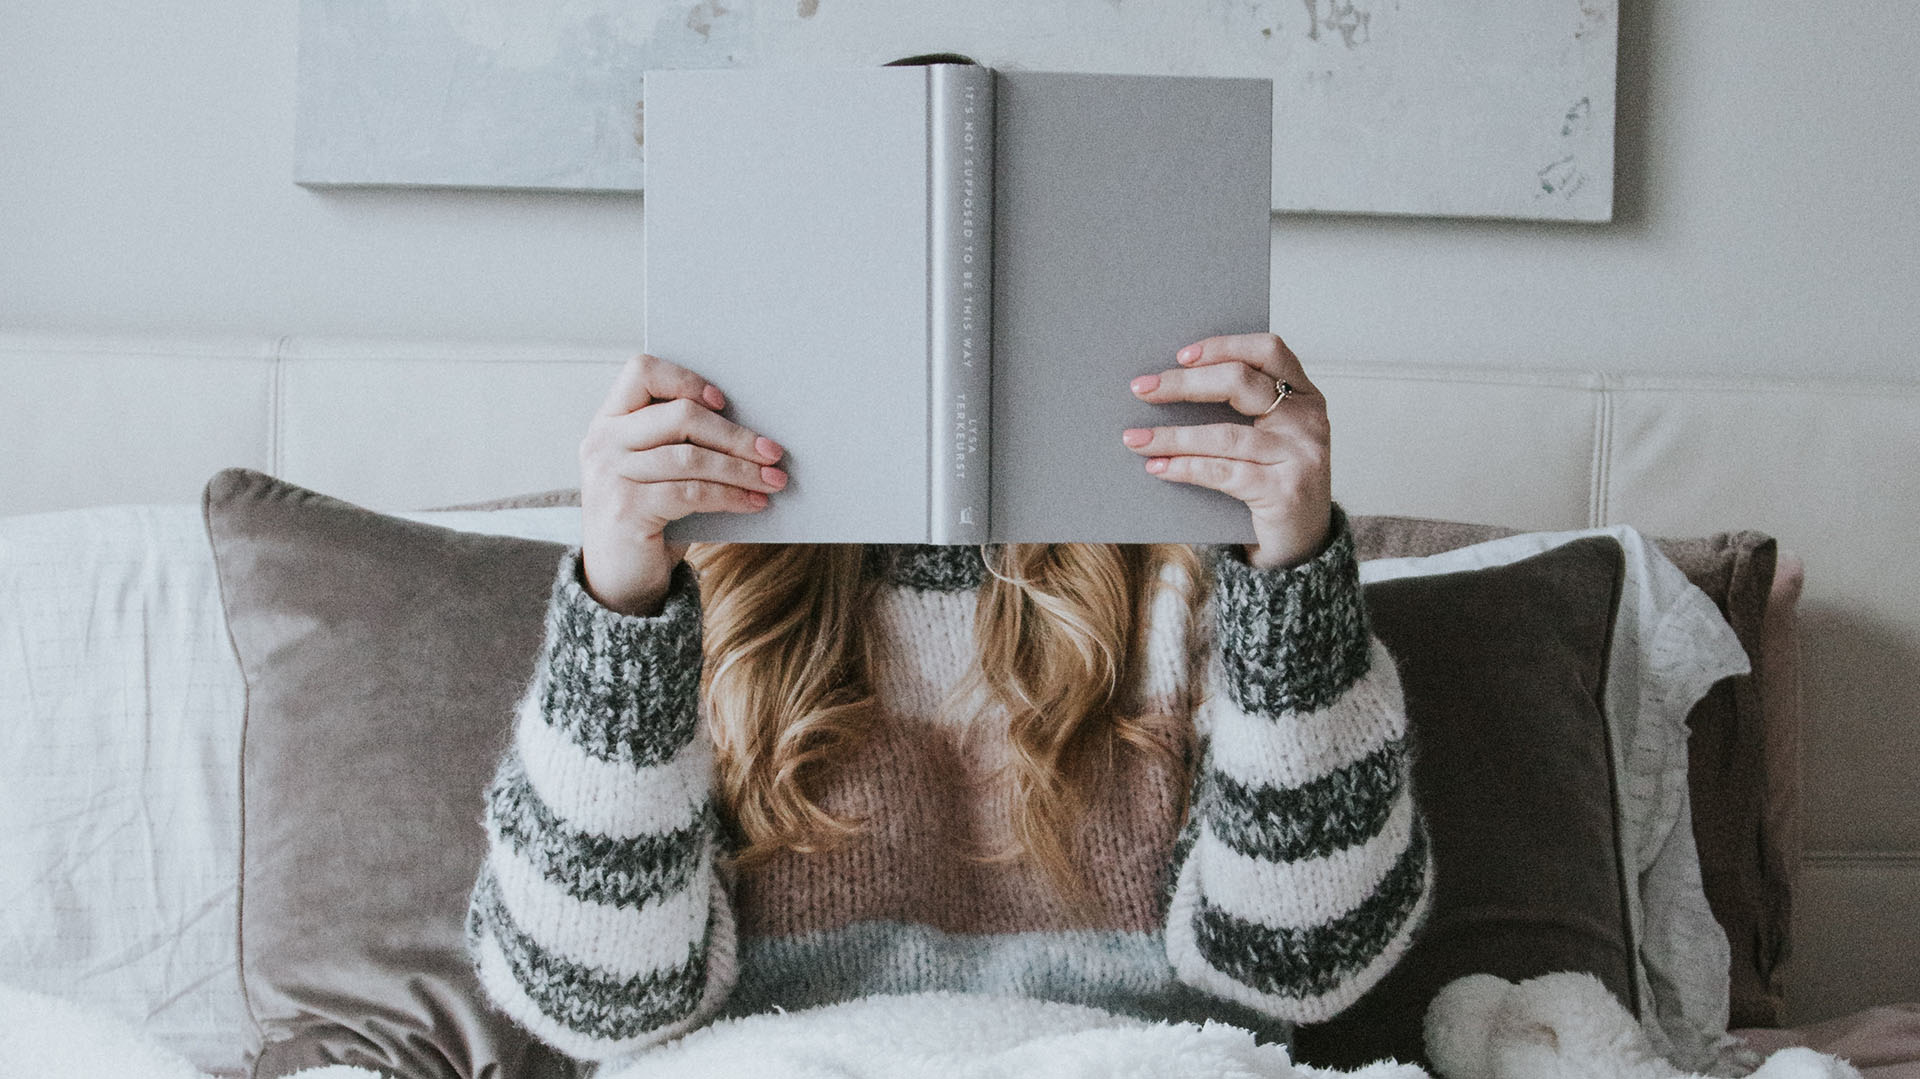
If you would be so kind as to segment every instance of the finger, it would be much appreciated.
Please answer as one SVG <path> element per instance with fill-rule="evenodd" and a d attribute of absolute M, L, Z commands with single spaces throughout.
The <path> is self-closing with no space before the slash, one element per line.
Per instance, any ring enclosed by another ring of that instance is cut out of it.
<path fill-rule="evenodd" d="M 601 413 L 609 415 L 619 415 L 635 411 L 655 401 L 677 398 L 702 402 L 716 410 L 726 407 L 725 395 L 704 378 L 681 366 L 643 352 L 630 359 L 621 369 L 601 406 Z"/>
<path fill-rule="evenodd" d="M 677 443 L 630 453 L 624 456 L 616 467 L 616 472 L 628 479 L 643 483 L 658 483 L 691 480 L 707 481 L 765 493 L 781 490 L 787 485 L 788 473 L 778 468 L 761 465 L 690 443 Z"/>
<path fill-rule="evenodd" d="M 779 444 L 717 414 L 700 403 L 682 398 L 655 404 L 608 420 L 606 436 L 612 444 L 629 451 L 642 450 L 680 442 L 688 442 L 737 457 L 769 465 L 778 461 L 785 451 Z"/>
<path fill-rule="evenodd" d="M 756 512 L 766 508 L 769 503 L 767 494 L 709 480 L 687 479 L 658 484 L 664 497 L 665 506 L 662 515 L 666 520 L 675 520 L 695 512 Z"/>
<path fill-rule="evenodd" d="M 1244 363 L 1230 362 L 1189 369 L 1176 369 L 1140 376 L 1129 385 L 1140 400 L 1152 403 L 1188 402 L 1226 402 L 1243 415 L 1254 416 L 1262 415 L 1275 398 L 1274 379 Z"/>
<path fill-rule="evenodd" d="M 1193 455 L 1240 459 L 1265 464 L 1276 463 L 1286 458 L 1287 440 L 1272 432 L 1242 423 L 1223 423 L 1219 424 L 1133 428 L 1122 433 L 1123 445 L 1144 456 L 1166 456 Z"/>
<path fill-rule="evenodd" d="M 1163 479 L 1215 489 L 1249 504 L 1262 493 L 1262 466 L 1247 461 L 1205 456 L 1152 457 L 1147 463 L 1147 471 Z"/>
<path fill-rule="evenodd" d="M 1237 361 L 1248 365 L 1274 379 L 1287 381 L 1300 393 L 1318 393 L 1293 351 L 1280 337 L 1271 333 L 1252 333 L 1210 337 L 1185 347 L 1176 354 L 1176 362 L 1190 368 Z"/>

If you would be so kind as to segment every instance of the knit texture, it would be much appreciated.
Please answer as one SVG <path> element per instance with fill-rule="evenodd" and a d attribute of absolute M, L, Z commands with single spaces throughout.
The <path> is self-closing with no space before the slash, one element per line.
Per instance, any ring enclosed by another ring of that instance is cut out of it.
<path fill-rule="evenodd" d="M 1317 559 L 1292 570 L 1266 571 L 1254 569 L 1230 546 L 1213 546 L 1210 561 L 1224 616 L 1219 623 L 1220 649 L 1225 665 L 1228 689 L 1242 710 L 1271 716 L 1293 710 L 1313 710 L 1327 705 L 1367 672 L 1369 662 L 1369 628 L 1359 590 L 1351 584 L 1358 579 L 1357 559 L 1343 511 L 1335 508 L 1335 540 Z"/>
<path fill-rule="evenodd" d="M 897 586 L 926 591 L 954 592 L 979 587 L 986 575 L 982 548 L 962 545 L 867 545 L 863 555 L 863 570 L 867 576 L 881 579 Z"/>
<path fill-rule="evenodd" d="M 717 830 L 711 798 L 712 747 L 695 733 L 702 644 L 697 584 L 689 566 L 676 567 L 662 611 L 651 617 L 626 616 L 600 606 L 583 588 L 576 550 L 562 561 L 551 592 L 543 653 L 516 717 L 513 740 L 487 793 L 485 821 L 491 847 L 470 901 L 466 938 L 482 983 L 495 1001 L 541 1039 L 578 1058 L 606 1058 L 689 1029 L 723 1002 L 733 979 L 732 910 L 716 870 Z"/>
<path fill-rule="evenodd" d="M 1289 1023 L 1324 1019 L 1352 1002 L 1394 965 L 1423 917 L 1432 885 L 1425 831 L 1408 789 L 1405 715 L 1393 663 L 1368 634 L 1351 537 L 1337 512 L 1334 541 L 1306 566 L 1255 570 L 1231 547 L 1204 551 L 1215 585 L 1195 619 L 1197 585 L 1169 566 L 1148 611 L 1143 659 L 1120 696 L 1134 711 L 1185 718 L 1195 733 L 1192 774 L 1141 753 L 1120 752 L 1067 853 L 1097 898 L 1092 910 L 1065 902 L 1031 862 L 988 857 L 1011 840 L 1004 710 L 940 708 L 971 662 L 973 617 L 985 570 L 982 547 L 870 546 L 862 565 L 876 585 L 868 617 L 878 709 L 870 735 L 815 774 L 812 794 L 828 811 L 863 823 L 856 839 L 817 854 L 781 853 L 748 872 L 728 869 L 712 794 L 712 746 L 699 733 L 700 599 L 692 572 L 678 567 L 661 614 L 637 618 L 601 608 L 581 586 L 577 550 L 562 560 L 553 589 L 546 644 L 485 807 L 491 852 L 473 892 L 468 937 L 482 981 L 501 1008 L 560 1050 L 588 1059 L 615 1059 L 721 1015 L 823 1005 L 868 994 L 944 990 L 1013 994 L 1094 1005 L 1158 1020 L 1213 1016 L 1281 1035 Z"/>

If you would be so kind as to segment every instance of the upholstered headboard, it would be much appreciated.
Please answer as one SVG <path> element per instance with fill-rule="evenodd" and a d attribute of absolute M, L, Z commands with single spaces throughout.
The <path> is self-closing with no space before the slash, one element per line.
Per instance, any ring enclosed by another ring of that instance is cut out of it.
<path fill-rule="evenodd" d="M 1920 967 L 1888 959 L 1920 951 L 1920 615 L 1920 386 L 1673 378 L 1499 368 L 1465 369 L 1312 363 L 1309 370 L 1333 403 L 1337 493 L 1349 509 L 1550 529 L 1621 523 L 1671 537 L 1747 527 L 1772 534 L 1808 566 L 1801 612 L 1804 701 L 1804 842 L 1789 993 L 1791 1019 L 1812 1019 L 1876 1002 L 1920 999 Z M 0 513 L 15 514 L 112 503 L 193 501 L 214 470 L 243 464 L 379 509 L 425 508 L 575 484 L 575 448 L 588 416 L 628 349 L 554 344 L 285 338 L 155 338 L 0 332 Z"/>

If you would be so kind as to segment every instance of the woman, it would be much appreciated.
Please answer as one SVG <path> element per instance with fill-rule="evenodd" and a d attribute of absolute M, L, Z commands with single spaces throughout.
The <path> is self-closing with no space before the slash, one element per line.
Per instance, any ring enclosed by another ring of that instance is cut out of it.
<path fill-rule="evenodd" d="M 1424 914 L 1431 885 L 1423 825 L 1409 797 L 1403 704 L 1392 662 L 1367 630 L 1351 536 L 1331 498 L 1326 403 L 1278 336 L 1213 336 L 1178 351 L 1176 365 L 1127 388 L 1144 402 L 1224 401 L 1250 421 L 1114 432 L 1154 476 L 1219 489 L 1248 505 L 1257 543 L 1243 549 L 1060 544 L 988 546 L 667 545 L 664 525 L 693 511 L 759 512 L 785 485 L 781 446 L 724 418 L 722 390 L 670 361 L 641 355 L 623 370 L 581 444 L 583 542 L 558 568 L 543 654 L 488 803 L 491 854 L 473 894 L 468 937 L 483 982 L 498 1004 L 543 1040 L 578 1058 L 610 1059 L 674 1036 L 717 1015 L 820 1005 L 869 993 L 941 989 L 1026 994 L 1160 1018 L 1224 1017 L 1274 1033 L 1342 1010 L 1393 966 Z"/>

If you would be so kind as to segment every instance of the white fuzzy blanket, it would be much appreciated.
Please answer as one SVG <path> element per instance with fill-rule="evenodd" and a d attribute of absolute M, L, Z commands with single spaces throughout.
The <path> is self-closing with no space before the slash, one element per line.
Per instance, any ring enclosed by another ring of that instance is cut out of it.
<path fill-rule="evenodd" d="M 600 1079 L 713 1079 L 720 1076 L 792 1079 L 1011 1079 L 1030 1076 L 1056 1079 L 1298 1079 L 1351 1074 L 1371 1079 L 1428 1079 L 1428 1073 L 1414 1065 L 1376 1064 L 1353 1074 L 1293 1066 L 1283 1045 L 1256 1045 L 1251 1032 L 1225 1024 L 1151 1024 L 1093 1008 L 1008 997 L 931 993 L 905 996 L 877 997 L 800 1013 L 759 1015 L 713 1024 L 639 1058 L 629 1066 L 606 1069 Z"/>
<path fill-rule="evenodd" d="M 1018 998 L 931 993 L 866 999 L 804 1012 L 775 1013 L 715 1023 L 663 1047 L 601 1070 L 601 1079 L 1010 1079 L 1028 1076 L 1067 1079 L 1432 1079 L 1421 1067 L 1384 1062 L 1350 1073 L 1293 1065 L 1284 1047 L 1256 1045 L 1250 1032 L 1224 1024 L 1152 1024 L 1090 1008 Z M 1446 1079 L 1676 1079 L 1681 1075 L 1654 1055 L 1633 1020 L 1592 977 L 1551 974 L 1517 986 L 1485 975 L 1461 980 L 1442 991 L 1427 1019 L 1427 1044 Z M 123 1022 L 50 997 L 0 986 L 0 1075 L 8 1079 L 206 1079 L 183 1058 L 156 1045 Z M 1860 1079 L 1848 1064 L 1807 1050 L 1789 1049 L 1773 1054 L 1754 1079 Z M 364 1069 L 337 1066 L 300 1072 L 296 1079 L 385 1079 Z"/>

